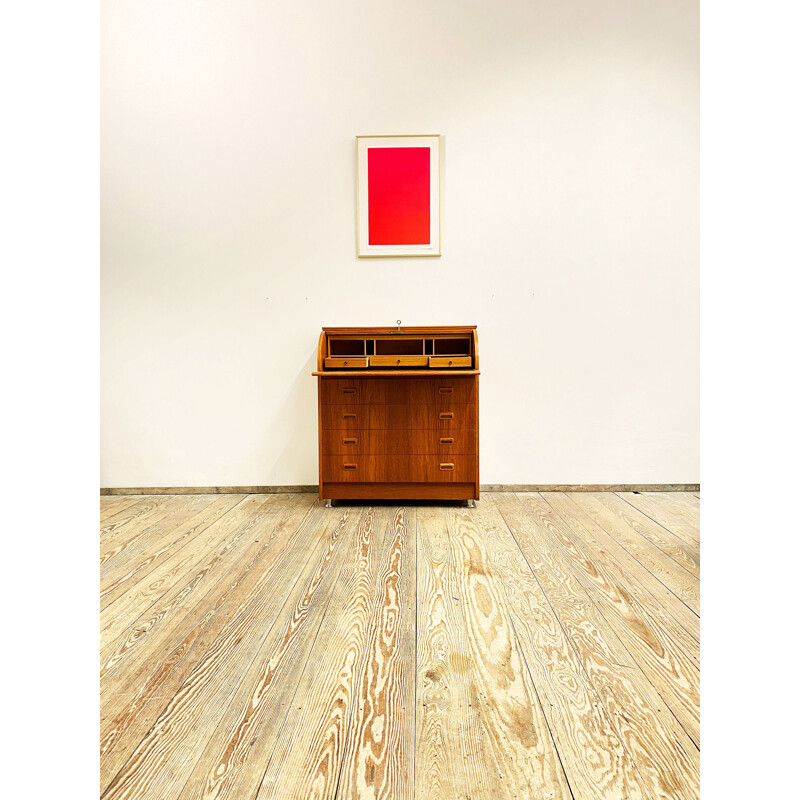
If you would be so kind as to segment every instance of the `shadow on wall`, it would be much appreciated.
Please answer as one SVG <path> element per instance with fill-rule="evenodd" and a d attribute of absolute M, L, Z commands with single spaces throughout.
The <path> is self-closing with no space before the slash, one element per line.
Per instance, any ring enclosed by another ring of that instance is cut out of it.
<path fill-rule="evenodd" d="M 316 379 L 311 374 L 316 368 L 317 351 L 315 347 L 290 384 L 284 387 L 283 401 L 271 420 L 271 424 L 256 451 L 262 456 L 263 471 L 258 471 L 260 485 L 283 485 L 287 484 L 316 485 L 318 480 L 317 423 L 318 412 L 317 407 Z M 286 476 L 292 476 L 288 482 Z"/>

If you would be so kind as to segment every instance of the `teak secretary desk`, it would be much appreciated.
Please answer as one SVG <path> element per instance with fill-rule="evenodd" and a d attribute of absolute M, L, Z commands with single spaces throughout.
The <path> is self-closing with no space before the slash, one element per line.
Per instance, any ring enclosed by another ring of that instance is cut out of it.
<path fill-rule="evenodd" d="M 332 499 L 464 499 L 470 504 L 479 497 L 478 402 L 478 346 L 476 326 L 436 327 L 403 327 L 323 328 L 318 342 L 317 365 L 319 425 L 319 497 L 329 504 Z"/>

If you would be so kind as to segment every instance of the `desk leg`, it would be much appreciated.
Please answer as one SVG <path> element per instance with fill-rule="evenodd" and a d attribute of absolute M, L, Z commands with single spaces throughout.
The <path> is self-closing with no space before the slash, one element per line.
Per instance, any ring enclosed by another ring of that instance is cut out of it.
<path fill-rule="evenodd" d="M 327 508 L 332 508 L 332 503 L 331 499 L 326 499 L 324 503 L 324 507 Z"/>

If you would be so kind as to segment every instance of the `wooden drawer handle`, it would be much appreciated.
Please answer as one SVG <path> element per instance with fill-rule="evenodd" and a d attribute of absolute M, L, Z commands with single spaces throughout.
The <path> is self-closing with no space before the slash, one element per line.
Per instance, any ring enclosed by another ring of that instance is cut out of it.
<path fill-rule="evenodd" d="M 452 463 L 440 463 L 440 470 L 453 470 L 454 468 L 454 464 Z"/>
<path fill-rule="evenodd" d="M 440 444 L 453 444 L 454 442 L 454 438 L 450 437 L 445 437 L 447 438 L 440 438 Z"/>
<path fill-rule="evenodd" d="M 453 419 L 454 417 L 454 412 L 442 412 L 438 415 L 440 419 Z"/>
<path fill-rule="evenodd" d="M 441 394 L 452 394 L 453 392 L 453 387 L 440 387 L 437 391 Z"/>
<path fill-rule="evenodd" d="M 356 469 L 357 468 L 357 464 L 353 463 L 344 463 L 343 468 L 344 466 L 344 470 L 351 471 Z"/>
<path fill-rule="evenodd" d="M 342 443 L 346 445 L 356 445 L 357 443 L 357 439 L 355 438 L 342 438 Z"/>
<path fill-rule="evenodd" d="M 346 419 L 354 419 L 356 418 L 356 414 L 354 413 L 343 413 L 343 418 Z"/>
<path fill-rule="evenodd" d="M 342 391 L 345 394 L 354 394 L 356 393 L 356 389 L 354 388 L 343 388 Z M 346 361 L 345 364 L 347 363 Z"/>

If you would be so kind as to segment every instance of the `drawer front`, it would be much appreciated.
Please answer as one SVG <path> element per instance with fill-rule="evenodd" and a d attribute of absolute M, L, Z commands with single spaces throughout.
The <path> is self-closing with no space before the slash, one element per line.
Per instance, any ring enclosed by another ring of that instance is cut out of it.
<path fill-rule="evenodd" d="M 428 367 L 428 357 L 423 355 L 421 356 L 371 356 L 371 363 L 373 367 Z"/>
<path fill-rule="evenodd" d="M 448 431 L 418 429 L 414 430 L 385 430 L 322 430 L 320 440 L 321 451 L 323 455 L 340 455 L 344 456 L 357 455 L 471 455 L 476 453 L 476 436 L 474 430 L 459 429 Z"/>
<path fill-rule="evenodd" d="M 340 404 L 322 405 L 322 430 L 395 430 L 406 429 L 413 430 L 424 429 L 441 430 L 476 429 L 476 410 L 474 404 L 463 404 L 451 403 L 430 405 L 416 404 L 398 405 L 394 404 L 372 405 L 348 405 Z"/>
<path fill-rule="evenodd" d="M 374 404 L 429 404 L 433 402 L 435 395 L 433 382 L 431 378 L 376 378 L 363 381 L 365 403 Z"/>
<path fill-rule="evenodd" d="M 324 362 L 325 368 L 339 368 L 343 369 L 364 368 L 368 368 L 370 359 L 367 357 L 327 357 Z"/>
<path fill-rule="evenodd" d="M 320 388 L 322 404 L 360 404 L 371 405 L 419 403 L 433 403 L 437 396 L 435 379 L 429 378 L 322 378 Z M 455 384 L 456 380 L 448 383 Z"/>
<path fill-rule="evenodd" d="M 446 403 L 474 403 L 477 397 L 476 382 L 476 378 L 470 377 L 453 377 L 451 378 L 436 378 L 433 387 L 434 401 L 439 404 Z"/>
<path fill-rule="evenodd" d="M 365 381 L 360 379 L 332 378 L 321 378 L 319 390 L 322 404 L 327 405 L 335 404 L 360 405 L 363 398 Z"/>
<path fill-rule="evenodd" d="M 472 359 L 468 356 L 444 356 L 436 357 L 432 356 L 429 360 L 429 366 L 432 368 L 472 368 Z"/>
<path fill-rule="evenodd" d="M 456 455 L 448 457 L 435 455 L 358 455 L 352 456 L 322 455 L 322 482 L 467 482 L 474 481 L 476 477 L 475 464 L 477 458 L 473 455 Z"/>

